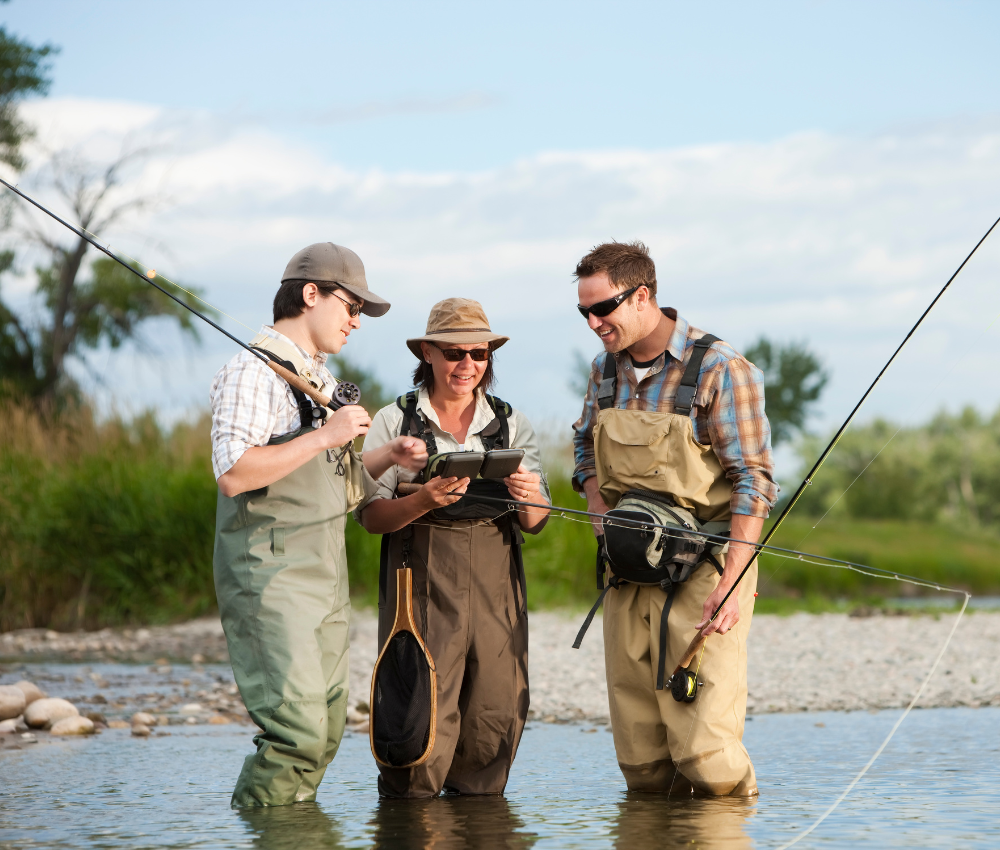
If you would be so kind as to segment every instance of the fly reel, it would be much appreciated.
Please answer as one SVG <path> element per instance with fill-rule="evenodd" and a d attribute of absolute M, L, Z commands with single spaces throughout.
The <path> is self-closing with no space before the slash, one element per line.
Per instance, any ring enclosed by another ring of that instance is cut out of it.
<path fill-rule="evenodd" d="M 687 668 L 682 668 L 673 674 L 667 682 L 672 696 L 678 702 L 692 703 L 697 696 L 698 688 L 705 683 L 697 681 L 696 673 Z"/>
<path fill-rule="evenodd" d="M 345 406 L 359 403 L 361 395 L 360 388 L 354 383 L 347 381 L 341 381 L 335 387 L 331 395 L 331 407 L 338 409 Z"/>

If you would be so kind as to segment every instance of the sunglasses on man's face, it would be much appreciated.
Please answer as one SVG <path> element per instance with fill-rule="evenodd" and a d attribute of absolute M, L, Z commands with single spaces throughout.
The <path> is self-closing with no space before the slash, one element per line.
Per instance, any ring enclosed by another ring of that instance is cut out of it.
<path fill-rule="evenodd" d="M 618 308 L 624 301 L 639 289 L 641 285 L 639 285 L 608 299 L 600 301 L 586 307 L 578 304 L 577 306 L 580 313 L 586 319 L 592 314 L 598 317 L 604 317 L 608 315 Z"/>
<path fill-rule="evenodd" d="M 443 348 L 436 346 L 440 350 L 447 361 L 454 362 L 461 362 L 467 354 L 473 361 L 479 362 L 486 361 L 489 355 L 489 348 L 468 350 L 456 348 Z"/>
<path fill-rule="evenodd" d="M 357 303 L 348 301 L 335 293 L 329 293 L 342 302 L 348 309 L 349 315 L 352 319 L 357 317 L 361 314 L 362 305 Z"/>

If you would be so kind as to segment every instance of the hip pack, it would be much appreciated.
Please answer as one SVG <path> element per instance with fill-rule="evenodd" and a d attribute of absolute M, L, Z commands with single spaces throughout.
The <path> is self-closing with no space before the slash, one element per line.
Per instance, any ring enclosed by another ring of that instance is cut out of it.
<path fill-rule="evenodd" d="M 712 551 L 713 547 L 705 536 L 698 534 L 703 526 L 692 513 L 681 507 L 668 495 L 633 488 L 626 492 L 615 509 L 608 512 L 605 524 L 605 553 L 613 574 L 621 580 L 644 585 L 660 585 L 666 591 L 674 584 L 686 581 L 701 561 L 710 560 L 721 573 L 721 566 Z"/>

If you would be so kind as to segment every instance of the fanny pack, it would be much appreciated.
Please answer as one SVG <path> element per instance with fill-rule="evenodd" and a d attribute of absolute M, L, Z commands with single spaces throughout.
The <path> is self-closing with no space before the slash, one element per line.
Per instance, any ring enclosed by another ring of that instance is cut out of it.
<path fill-rule="evenodd" d="M 631 489 L 624 494 L 615 509 L 608 512 L 605 527 L 605 555 L 613 573 L 620 580 L 643 585 L 659 585 L 668 591 L 673 584 L 686 581 L 701 562 L 708 560 L 721 572 L 721 566 L 716 555 L 725 549 L 714 545 L 703 535 L 698 533 L 705 526 L 691 512 L 678 505 L 669 495 L 638 489 Z M 708 525 L 728 526 L 728 523 L 709 523 Z M 620 524 L 613 522 L 616 518 L 626 521 Z M 600 578 L 603 590 L 603 574 Z"/>
<path fill-rule="evenodd" d="M 659 640 L 659 657 L 656 690 L 664 689 L 668 615 L 678 585 L 686 581 L 703 562 L 709 561 L 721 576 L 723 569 L 718 556 L 728 550 L 728 542 L 714 545 L 705 534 L 728 535 L 729 522 L 701 522 L 689 511 L 681 507 L 668 495 L 640 489 L 631 489 L 624 494 L 616 507 L 605 515 L 604 534 L 598 538 L 597 581 L 600 596 L 588 614 L 572 646 L 578 648 L 606 594 L 624 582 L 645 585 L 659 585 L 667 594 L 661 614 Z M 605 571 L 609 566 L 612 574 L 605 586 Z"/>

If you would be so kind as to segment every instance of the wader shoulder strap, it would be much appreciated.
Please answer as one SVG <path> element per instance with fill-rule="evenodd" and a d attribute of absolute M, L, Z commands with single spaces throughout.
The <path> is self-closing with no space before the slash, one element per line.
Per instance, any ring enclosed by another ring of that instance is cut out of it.
<path fill-rule="evenodd" d="M 711 334 L 707 334 L 694 342 L 694 349 L 687 365 L 675 397 L 674 413 L 687 416 L 691 411 L 697 390 L 698 380 L 703 360 L 708 350 L 713 343 L 719 341 L 719 338 Z"/>
<path fill-rule="evenodd" d="M 485 398 L 494 413 L 494 419 L 478 434 L 483 441 L 485 450 L 498 449 L 508 449 L 510 445 L 510 439 L 509 418 L 512 414 L 513 410 L 510 405 L 497 397 L 486 394 Z"/>
<path fill-rule="evenodd" d="M 604 410 L 613 407 L 615 399 L 617 384 L 617 360 L 611 352 L 606 352 L 602 380 L 598 388 L 597 401 L 600 410 Z"/>
<path fill-rule="evenodd" d="M 289 385 L 291 391 L 296 401 L 300 416 L 300 426 L 305 427 L 311 424 L 314 418 L 326 420 L 325 410 L 314 405 L 311 399 L 303 391 Z M 281 358 L 265 348 L 255 346 L 251 346 L 254 350 L 265 354 L 270 360 L 287 369 L 297 375 L 299 374 L 292 362 Z"/>
<path fill-rule="evenodd" d="M 425 442 L 429 456 L 437 453 L 436 439 L 417 409 L 417 395 L 415 391 L 410 391 L 396 399 L 396 404 L 403 412 L 403 418 L 400 432 L 400 436 L 406 436 L 412 434 Z"/>

